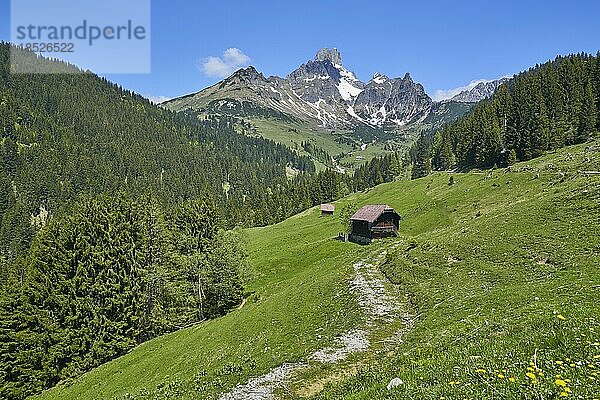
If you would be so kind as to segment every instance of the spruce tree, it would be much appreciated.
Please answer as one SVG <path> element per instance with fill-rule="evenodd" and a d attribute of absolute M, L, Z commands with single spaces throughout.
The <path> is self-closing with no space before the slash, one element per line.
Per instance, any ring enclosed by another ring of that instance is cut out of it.
<path fill-rule="evenodd" d="M 583 102 L 579 117 L 576 141 L 580 143 L 586 141 L 596 129 L 597 119 L 597 111 L 594 96 L 591 89 L 591 84 L 587 83 L 584 92 Z"/>
<path fill-rule="evenodd" d="M 517 157 L 516 152 L 514 149 L 510 149 L 508 150 L 507 159 L 507 163 L 509 166 L 515 164 L 517 161 Z"/>
<path fill-rule="evenodd" d="M 431 161 L 429 149 L 425 140 L 422 137 L 417 143 L 416 157 L 413 164 L 413 168 L 412 172 L 411 179 L 415 179 L 427 176 L 431 171 Z"/>

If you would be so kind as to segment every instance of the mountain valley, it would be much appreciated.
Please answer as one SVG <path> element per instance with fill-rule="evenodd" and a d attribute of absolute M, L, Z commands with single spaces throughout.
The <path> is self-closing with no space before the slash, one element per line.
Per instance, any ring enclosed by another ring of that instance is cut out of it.
<path fill-rule="evenodd" d="M 496 81 L 473 81 L 467 86 L 431 96 L 408 72 L 394 79 L 377 72 L 366 83 L 345 65 L 337 48 L 325 48 L 284 77 L 263 75 L 240 50 L 217 59 L 224 79 L 203 90 L 159 104 L 94 73 L 3 41 L 0 50 L 0 398 L 10 400 L 187 400 L 317 400 L 600 399 L 600 355 L 600 234 L 600 52 L 563 55 Z M 13 55 L 33 72 L 43 66 L 53 74 L 15 74 L 10 69 Z"/>

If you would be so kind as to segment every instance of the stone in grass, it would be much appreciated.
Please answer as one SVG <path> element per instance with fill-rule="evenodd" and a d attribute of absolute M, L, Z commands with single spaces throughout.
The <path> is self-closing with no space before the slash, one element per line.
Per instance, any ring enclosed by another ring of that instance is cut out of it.
<path fill-rule="evenodd" d="M 399 386 L 403 385 L 404 383 L 401 379 L 396 377 L 397 378 L 394 378 L 389 382 L 387 386 L 387 390 L 391 390 L 394 389 Z"/>

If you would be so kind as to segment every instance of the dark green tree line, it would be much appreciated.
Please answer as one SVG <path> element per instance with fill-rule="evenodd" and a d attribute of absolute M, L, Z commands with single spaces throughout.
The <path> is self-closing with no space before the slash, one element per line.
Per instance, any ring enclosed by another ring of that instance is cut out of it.
<path fill-rule="evenodd" d="M 600 130 L 598 115 L 600 104 L 600 55 L 594 56 L 583 53 L 564 57 L 558 57 L 553 61 L 532 68 L 515 76 L 508 82 L 500 86 L 492 98 L 481 102 L 467 115 L 437 131 L 430 142 L 423 140 L 417 142 L 412 154 L 419 154 L 421 160 L 430 158 L 434 169 L 443 170 L 454 168 L 488 167 L 506 165 L 540 156 L 546 152 L 560 147 L 584 142 Z M 428 171 L 422 167 L 423 161 L 418 161 L 416 177 Z"/>

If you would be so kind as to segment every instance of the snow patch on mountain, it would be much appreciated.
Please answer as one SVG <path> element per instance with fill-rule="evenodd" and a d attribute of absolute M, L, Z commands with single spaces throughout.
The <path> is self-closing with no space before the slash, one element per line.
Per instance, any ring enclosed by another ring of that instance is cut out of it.
<path fill-rule="evenodd" d="M 349 101 L 358 96 L 362 91 L 362 89 L 357 88 L 352 85 L 344 78 L 342 78 L 339 83 L 337 87 L 340 94 L 345 101 Z"/>
<path fill-rule="evenodd" d="M 348 106 L 347 110 L 346 110 L 349 115 L 353 117 L 362 122 L 364 122 L 364 120 L 356 114 L 352 106 Z"/>
<path fill-rule="evenodd" d="M 376 72 L 378 73 L 375 73 L 371 81 L 377 84 L 381 84 L 385 82 L 390 79 L 386 76 L 381 74 L 382 73 Z"/>
<path fill-rule="evenodd" d="M 359 82 L 354 73 L 346 69 L 346 68 L 339 64 L 334 64 L 334 66 L 339 72 L 341 77 L 347 78 L 349 80 L 355 82 Z"/>

